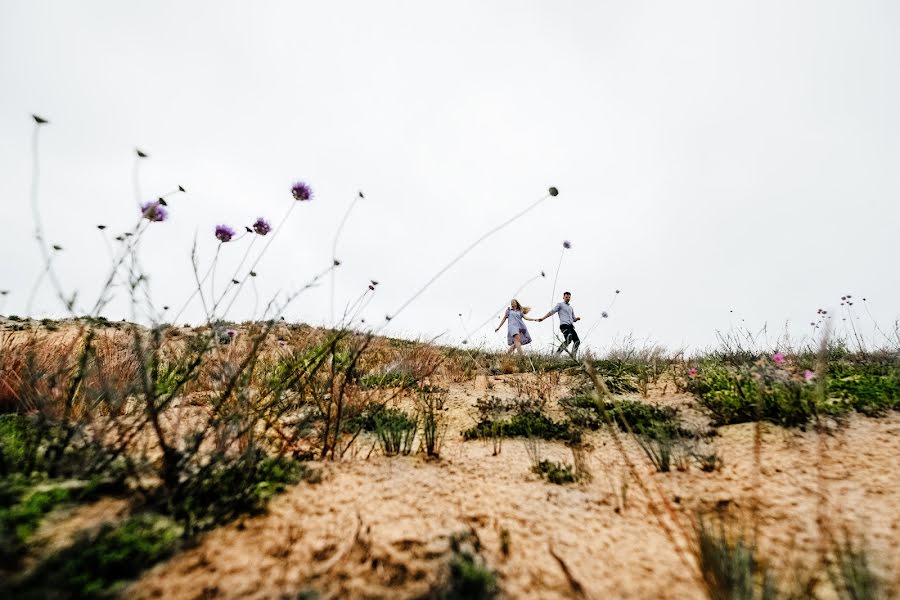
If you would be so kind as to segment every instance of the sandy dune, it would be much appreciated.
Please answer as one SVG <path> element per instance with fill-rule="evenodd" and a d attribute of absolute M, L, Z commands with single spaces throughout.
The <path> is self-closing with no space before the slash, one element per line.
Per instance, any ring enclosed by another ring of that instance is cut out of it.
<path fill-rule="evenodd" d="M 683 533 L 698 510 L 748 517 L 756 504 L 762 550 L 782 571 L 795 563 L 812 563 L 820 540 L 818 517 L 835 529 L 845 525 L 866 536 L 878 572 L 896 585 L 900 583 L 900 481 L 896 460 L 900 453 L 900 414 L 876 420 L 855 415 L 831 435 L 764 427 L 761 469 L 753 461 L 753 424 L 722 427 L 715 442 L 725 465 L 717 472 L 705 473 L 694 467 L 685 472 L 656 473 L 634 442 L 626 441 L 627 451 L 652 492 L 654 510 L 633 480 L 628 485 L 623 505 L 623 483 L 629 480 L 623 459 L 607 433 L 591 434 L 588 461 L 593 480 L 565 486 L 551 485 L 530 472 L 530 464 L 522 440 L 506 440 L 495 457 L 491 443 L 463 442 L 459 432 L 473 423 L 472 406 L 484 392 L 484 382 L 450 385 L 450 425 L 440 461 L 428 461 L 420 456 L 387 458 L 367 451 L 373 442 L 362 443 L 356 457 L 322 465 L 324 480 L 317 484 L 301 483 L 273 501 L 267 515 L 246 519 L 205 535 L 199 545 L 148 571 L 127 594 L 145 598 L 290 598 L 305 590 L 315 590 L 322 598 L 415 598 L 427 592 L 441 574 L 454 534 L 472 539 L 498 576 L 505 598 L 704 598 Z M 652 400 L 679 406 L 688 422 L 703 421 L 689 406 L 690 397 L 658 394 Z M 493 396 L 512 397 L 514 380 L 527 374 L 491 378 Z M 572 462 L 572 452 L 562 444 L 543 444 L 546 457 Z M 684 552 L 678 553 L 657 522 L 659 512 Z M 678 524 L 662 507 L 661 496 L 672 505 Z M 556 397 L 567 390 L 558 385 Z"/>

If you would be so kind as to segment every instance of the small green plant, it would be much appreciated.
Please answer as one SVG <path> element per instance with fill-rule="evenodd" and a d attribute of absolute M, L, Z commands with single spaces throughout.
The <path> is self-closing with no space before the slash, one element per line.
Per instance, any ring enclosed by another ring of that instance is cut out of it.
<path fill-rule="evenodd" d="M 642 449 L 656 469 L 660 472 L 669 472 L 674 458 L 678 453 L 679 441 L 677 438 L 665 435 L 650 436 L 643 434 L 639 434 L 634 437 Z"/>
<path fill-rule="evenodd" d="M 845 532 L 844 540 L 835 540 L 832 545 L 833 560 L 829 566 L 828 575 L 839 597 L 848 600 L 885 600 L 892 596 L 872 570 L 869 563 L 869 557 L 864 545 L 854 542 L 850 534 Z"/>
<path fill-rule="evenodd" d="M 419 397 L 419 410 L 422 417 L 422 426 L 425 449 L 427 457 L 438 457 L 442 446 L 448 425 L 445 412 L 447 408 L 446 403 L 447 399 L 445 390 L 421 390 Z"/>
<path fill-rule="evenodd" d="M 560 485 L 577 482 L 578 478 L 572 465 L 548 460 L 541 460 L 534 469 L 535 472 L 545 478 L 551 483 Z"/>
<path fill-rule="evenodd" d="M 374 416 L 376 432 L 384 454 L 390 456 L 400 454 L 409 455 L 412 450 L 418 424 L 418 415 L 410 416 L 404 412 L 397 409 L 384 409 Z"/>
<path fill-rule="evenodd" d="M 730 538 L 725 534 L 724 525 L 720 523 L 718 528 L 710 528 L 701 517 L 696 528 L 696 554 L 707 593 L 712 600 L 775 600 L 776 596 L 775 580 L 768 568 L 759 561 L 755 548 L 742 536 Z"/>
<path fill-rule="evenodd" d="M 451 539 L 451 555 L 448 562 L 446 575 L 443 579 L 426 597 L 432 600 L 490 600 L 498 597 L 500 592 L 496 575 L 488 566 L 480 553 L 480 543 L 474 535 L 466 533 L 459 535 L 454 535 Z"/>

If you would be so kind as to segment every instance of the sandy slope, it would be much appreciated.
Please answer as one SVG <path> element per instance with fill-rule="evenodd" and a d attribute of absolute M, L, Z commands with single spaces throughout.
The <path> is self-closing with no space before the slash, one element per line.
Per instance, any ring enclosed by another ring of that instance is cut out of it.
<path fill-rule="evenodd" d="M 451 385 L 451 423 L 441 461 L 427 461 L 420 457 L 365 457 L 368 446 L 354 458 L 322 465 L 325 479 L 317 485 L 299 484 L 274 501 L 268 514 L 239 522 L 208 534 L 199 545 L 150 570 L 130 591 L 129 596 L 176 598 L 282 598 L 311 588 L 327 598 L 409 598 L 427 592 L 447 560 L 450 535 L 468 531 L 480 540 L 483 555 L 498 574 L 505 597 L 513 598 L 703 598 L 691 557 L 675 552 L 634 481 L 630 483 L 622 507 L 622 484 L 628 479 L 622 459 L 607 434 L 592 434 L 589 462 L 593 480 L 565 487 L 548 484 L 529 472 L 529 461 L 521 440 L 505 440 L 500 454 L 493 457 L 491 444 L 462 441 L 458 432 L 471 423 L 471 406 L 484 391 L 483 385 Z M 817 514 L 835 526 L 847 525 L 866 536 L 880 572 L 900 585 L 900 488 L 897 465 L 900 454 L 900 415 L 879 419 L 854 417 L 831 437 L 767 427 L 763 438 L 761 471 L 753 465 L 753 425 L 720 428 L 717 445 L 726 465 L 715 474 L 691 470 L 656 475 L 635 444 L 627 442 L 628 455 L 638 464 L 643 480 L 672 504 L 685 531 L 697 509 L 747 515 L 758 501 L 763 549 L 782 566 L 812 560 L 819 540 Z M 560 444 L 543 445 L 548 458 L 572 461 L 571 451 Z M 512 397 L 513 391 L 501 378 L 493 378 L 491 394 Z M 692 420 L 687 398 L 669 395 L 655 400 L 682 406 Z M 501 530 L 509 531 L 509 555 L 502 554 Z M 665 516 L 669 528 L 678 534 L 678 526 Z"/>

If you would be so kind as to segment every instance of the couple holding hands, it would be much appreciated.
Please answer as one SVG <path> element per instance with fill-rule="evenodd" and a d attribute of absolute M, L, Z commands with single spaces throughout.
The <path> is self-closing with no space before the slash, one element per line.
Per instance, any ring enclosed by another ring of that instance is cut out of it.
<path fill-rule="evenodd" d="M 571 355 L 576 356 L 580 344 L 580 340 L 574 328 L 574 323 L 581 318 L 574 315 L 574 310 L 570 304 L 571 292 L 564 292 L 563 301 L 558 303 L 543 317 L 536 319 L 528 317 L 529 307 L 523 307 L 516 299 L 512 300 L 495 332 L 499 331 L 504 322 L 508 322 L 507 340 L 509 347 L 508 353 L 515 351 L 523 355 L 522 346 L 529 344 L 532 340 L 525 325 L 524 320 L 540 322 L 554 314 L 558 314 L 560 321 L 560 330 L 563 335 L 563 341 L 556 351 L 557 354 L 568 349 L 569 344 L 573 344 Z"/>

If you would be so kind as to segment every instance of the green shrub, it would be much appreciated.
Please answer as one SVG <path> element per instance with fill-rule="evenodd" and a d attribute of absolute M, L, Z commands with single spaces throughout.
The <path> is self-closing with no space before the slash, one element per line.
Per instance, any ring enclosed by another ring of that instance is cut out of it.
<path fill-rule="evenodd" d="M 300 481 L 308 471 L 304 464 L 288 458 L 266 456 L 261 450 L 250 450 L 237 459 L 217 455 L 212 457 L 209 463 L 194 473 L 187 474 L 167 503 L 167 511 L 191 533 L 226 523 L 243 514 L 255 514 L 261 512 L 271 498 L 285 489 L 287 485 Z"/>
<path fill-rule="evenodd" d="M 58 506 L 70 500 L 70 493 L 68 489 L 57 487 L 39 491 L 23 492 L 23 486 L 13 492 L 7 489 L 7 499 L 13 500 L 12 504 L 0 508 L 0 563 L 7 565 L 14 565 L 23 554 L 28 540 L 37 529 L 44 516 Z"/>
<path fill-rule="evenodd" d="M 874 417 L 900 408 L 900 371 L 894 362 L 885 359 L 867 362 L 860 356 L 855 363 L 847 360 L 830 363 L 823 399 L 818 385 L 788 371 L 762 361 L 751 367 L 728 367 L 715 363 L 707 363 L 700 368 L 698 374 L 687 381 L 687 389 L 697 397 L 698 403 L 710 413 L 717 424 L 721 425 L 756 421 L 760 419 L 788 427 L 803 426 L 818 414 L 841 415 L 852 409 Z"/>
<path fill-rule="evenodd" d="M 145 569 L 173 554 L 179 544 L 182 532 L 181 528 L 169 519 L 153 514 L 142 514 L 130 518 L 117 526 L 105 525 L 94 535 L 82 535 L 70 546 L 56 553 L 40 564 L 28 578 L 15 586 L 16 597 L 29 598 L 65 597 L 88 598 L 108 598 L 117 596 L 129 581 L 141 573 Z"/>
<path fill-rule="evenodd" d="M 700 518 L 697 529 L 697 542 L 695 550 L 702 577 L 708 594 L 711 600 L 774 600 L 776 596 L 775 580 L 768 568 L 758 560 L 754 547 L 741 535 L 731 540 L 726 534 L 722 525 L 717 529 L 711 528 Z"/>
<path fill-rule="evenodd" d="M 675 408 L 655 406 L 644 402 L 624 399 L 599 403 L 591 396 L 583 395 L 561 399 L 560 404 L 574 425 L 596 430 L 604 424 L 607 417 L 617 424 L 621 430 L 626 431 L 630 427 L 633 432 L 651 438 L 657 438 L 663 436 L 690 435 L 690 433 L 681 427 L 677 419 L 677 412 Z"/>
<path fill-rule="evenodd" d="M 467 440 L 500 437 L 537 437 L 547 440 L 558 440 L 576 442 L 581 440 L 581 433 L 566 422 L 556 422 L 542 413 L 536 412 L 525 412 L 513 415 L 509 420 L 499 420 L 483 419 L 473 427 L 463 432 L 463 437 Z"/>
<path fill-rule="evenodd" d="M 389 408 L 375 414 L 374 419 L 376 432 L 383 451 L 388 456 L 399 454 L 407 455 L 411 452 L 418 425 L 418 416 L 411 417 L 401 410 Z"/>
<path fill-rule="evenodd" d="M 546 460 L 541 460 L 534 468 L 535 472 L 545 478 L 550 482 L 559 485 L 576 482 L 578 478 L 572 466 L 567 464 Z"/>
<path fill-rule="evenodd" d="M 848 600 L 885 600 L 892 595 L 871 569 L 869 562 L 869 557 L 865 547 L 854 542 L 849 534 L 845 534 L 844 540 L 833 542 L 833 551 L 834 559 L 829 566 L 828 574 L 831 581 L 840 598 Z"/>
<path fill-rule="evenodd" d="M 688 390 L 696 396 L 699 404 L 709 412 L 717 424 L 722 425 L 764 420 L 787 427 L 803 426 L 816 415 L 820 407 L 816 400 L 817 391 L 816 386 L 801 380 L 794 379 L 784 373 L 770 370 L 771 376 L 761 378 L 759 368 L 730 368 L 718 366 L 708 366 L 688 382 Z M 833 407 L 829 412 L 841 412 L 840 407 Z"/>

